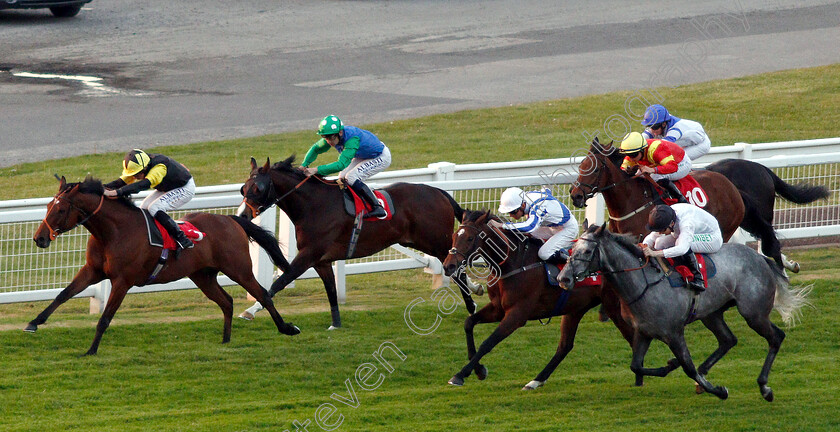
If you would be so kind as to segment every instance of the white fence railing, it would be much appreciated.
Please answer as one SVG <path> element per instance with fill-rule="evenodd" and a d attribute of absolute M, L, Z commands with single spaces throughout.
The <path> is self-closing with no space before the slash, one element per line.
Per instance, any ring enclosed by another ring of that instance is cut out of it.
<path fill-rule="evenodd" d="M 49 198 L 0 201 L 0 303 L 50 300 L 69 283 L 75 273 L 83 264 L 88 232 L 81 228 L 63 235 L 46 250 L 37 249 L 30 237 L 44 216 Z M 780 238 L 796 238 L 840 235 L 840 138 L 760 144 L 739 143 L 729 147 L 716 147 L 695 166 L 701 166 L 725 158 L 748 158 L 770 167 L 786 181 L 795 183 L 800 181 L 828 186 L 832 193 L 828 200 L 797 207 L 777 198 L 776 213 L 783 216 L 776 225 Z M 580 157 L 479 164 L 434 163 L 426 168 L 386 172 L 373 177 L 371 185 L 382 186 L 396 182 L 425 183 L 449 191 L 465 209 L 495 208 L 502 190 L 508 187 L 538 185 L 551 187 L 555 195 L 572 208 L 568 198 L 568 185 L 574 180 Z M 440 265 L 435 259 L 398 245 L 370 257 L 337 262 L 335 266 L 340 302 L 346 298 L 345 275 L 424 267 L 439 273 Z M 195 210 L 232 214 L 240 203 L 239 184 L 199 187 L 195 198 L 180 211 L 174 213 L 175 218 Z M 284 214 L 273 209 L 260 216 L 260 225 L 275 232 L 290 260 L 295 256 L 296 248 L 293 228 Z M 269 286 L 275 271 L 268 257 L 258 247 L 252 247 L 255 274 L 263 286 Z M 92 297 L 91 312 L 101 311 L 110 289 L 107 281 L 84 291 L 76 297 Z M 573 210 L 580 221 L 585 217 L 592 222 L 603 222 L 605 211 L 603 200 L 597 197 L 591 200 L 586 210 Z M 131 288 L 131 293 L 195 288 L 191 281 L 184 279 L 173 283 Z M 233 284 L 227 277 L 220 276 L 219 281 L 224 286 Z M 311 268 L 301 278 L 318 277 Z"/>

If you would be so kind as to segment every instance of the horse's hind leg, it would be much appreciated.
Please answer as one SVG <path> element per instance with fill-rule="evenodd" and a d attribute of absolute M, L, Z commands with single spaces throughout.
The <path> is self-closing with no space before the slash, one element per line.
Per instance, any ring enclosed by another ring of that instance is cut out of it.
<path fill-rule="evenodd" d="M 761 371 L 757 380 L 758 385 L 763 398 L 768 401 L 773 401 L 774 397 L 772 390 L 768 385 L 768 379 L 771 368 L 776 356 L 785 337 L 784 331 L 779 328 L 769 320 L 769 317 L 766 316 L 753 319 L 746 317 L 748 325 L 756 332 L 767 340 L 769 346 L 768 353 Z"/>
<path fill-rule="evenodd" d="M 213 301 L 221 308 L 224 317 L 223 338 L 222 344 L 230 341 L 233 310 L 233 299 L 218 283 L 216 277 L 218 272 L 214 270 L 202 270 L 189 276 L 192 281 L 199 287 L 206 297 Z"/>
<path fill-rule="evenodd" d="M 342 327 L 339 308 L 337 298 L 337 289 L 334 274 L 331 263 L 327 262 L 314 266 L 314 269 L 321 279 L 324 285 L 330 306 L 332 323 L 328 330 L 332 330 Z"/>
<path fill-rule="evenodd" d="M 111 292 L 105 308 L 102 315 L 97 323 L 95 336 L 89 349 L 84 355 L 93 355 L 97 354 L 99 344 L 104 333 L 108 327 L 113 317 L 120 306 L 130 286 L 124 282 L 113 283 Z"/>
<path fill-rule="evenodd" d="M 70 284 L 61 291 L 56 297 L 36 318 L 29 322 L 24 331 L 33 332 L 37 331 L 38 326 L 44 324 L 52 313 L 62 304 L 84 290 L 89 286 L 104 280 L 104 274 L 96 270 L 91 265 L 84 265 L 74 277 Z"/>

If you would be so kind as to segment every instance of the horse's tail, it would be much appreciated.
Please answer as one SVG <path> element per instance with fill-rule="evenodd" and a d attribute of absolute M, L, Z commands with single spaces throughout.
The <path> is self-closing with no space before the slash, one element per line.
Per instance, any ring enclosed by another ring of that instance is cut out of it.
<path fill-rule="evenodd" d="M 269 231 L 242 217 L 230 215 L 229 217 L 242 227 L 249 238 L 257 242 L 268 254 L 272 262 L 283 271 L 288 271 L 290 265 L 280 249 L 277 238 Z"/>
<path fill-rule="evenodd" d="M 784 323 L 789 327 L 796 325 L 800 319 L 801 313 L 802 306 L 813 306 L 807 298 L 813 288 L 814 284 L 811 284 L 799 287 L 791 287 L 789 281 L 784 272 L 770 261 L 766 260 L 773 272 L 776 288 L 774 303 L 774 307 L 779 313 Z"/>
<path fill-rule="evenodd" d="M 462 222 L 463 218 L 464 210 L 454 199 L 448 192 L 438 188 L 435 188 L 443 194 L 449 201 L 453 209 L 456 218 L 458 222 Z"/>
<path fill-rule="evenodd" d="M 818 199 L 826 199 L 829 195 L 829 191 L 827 187 L 823 186 L 815 186 L 807 184 L 789 184 L 776 175 L 773 171 L 766 167 L 764 167 L 772 178 L 774 182 L 774 186 L 776 193 L 788 201 L 798 204 L 806 204 L 814 201 Z"/>

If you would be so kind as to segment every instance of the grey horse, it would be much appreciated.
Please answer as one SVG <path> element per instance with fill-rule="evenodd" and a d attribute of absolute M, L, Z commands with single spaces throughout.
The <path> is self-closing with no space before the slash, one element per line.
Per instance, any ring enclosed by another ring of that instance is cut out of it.
<path fill-rule="evenodd" d="M 694 292 L 685 288 L 672 288 L 660 269 L 649 264 L 641 250 L 630 238 L 611 233 L 603 226 L 590 226 L 576 244 L 569 262 L 558 277 L 562 286 L 569 287 L 577 280 L 599 271 L 615 288 L 632 313 L 635 329 L 631 370 L 638 375 L 666 376 L 676 365 L 654 368 L 644 368 L 644 358 L 652 339 L 659 339 L 667 344 L 685 373 L 706 391 L 724 399 L 728 397 L 728 388 L 711 385 L 704 376 L 738 341 L 724 321 L 724 311 L 734 305 L 751 328 L 768 341 L 769 351 L 757 380 L 761 394 L 768 401 L 773 401 L 773 392 L 767 384 L 770 369 L 785 336 L 784 332 L 769 320 L 771 309 L 777 310 L 786 324 L 791 325 L 797 321 L 800 308 L 808 303 L 806 297 L 811 287 L 790 288 L 787 279 L 776 266 L 752 249 L 741 244 L 724 244 L 720 251 L 711 255 L 717 266 L 717 274 L 708 281 L 708 287 L 695 302 L 695 315 L 691 314 Z M 696 370 L 684 338 L 684 325 L 698 318 L 717 337 L 718 347 Z"/>

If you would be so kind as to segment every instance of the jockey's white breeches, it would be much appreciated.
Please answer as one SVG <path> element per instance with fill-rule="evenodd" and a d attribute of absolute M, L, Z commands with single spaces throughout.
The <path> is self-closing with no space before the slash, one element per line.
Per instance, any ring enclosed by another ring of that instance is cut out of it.
<path fill-rule="evenodd" d="M 358 180 L 364 181 L 370 177 L 378 173 L 383 171 L 389 167 L 391 163 L 391 153 L 386 145 L 381 154 L 375 158 L 369 159 L 365 159 L 353 158 L 349 166 L 340 172 L 339 177 L 344 179 L 346 185 L 352 185 Z"/>
<path fill-rule="evenodd" d="M 191 178 L 184 186 L 165 192 L 155 190 L 148 196 L 144 200 L 140 205 L 140 208 L 147 209 L 152 216 L 161 211 L 167 212 L 172 210 L 176 210 L 188 202 L 194 197 L 196 188 L 194 180 Z"/>
<path fill-rule="evenodd" d="M 668 174 L 651 174 L 651 178 L 655 181 L 662 179 L 668 179 L 674 181 L 681 179 L 687 175 L 688 175 L 691 169 L 692 163 L 690 158 L 684 157 L 682 161 L 678 165 L 678 169 L 676 172 Z"/>

